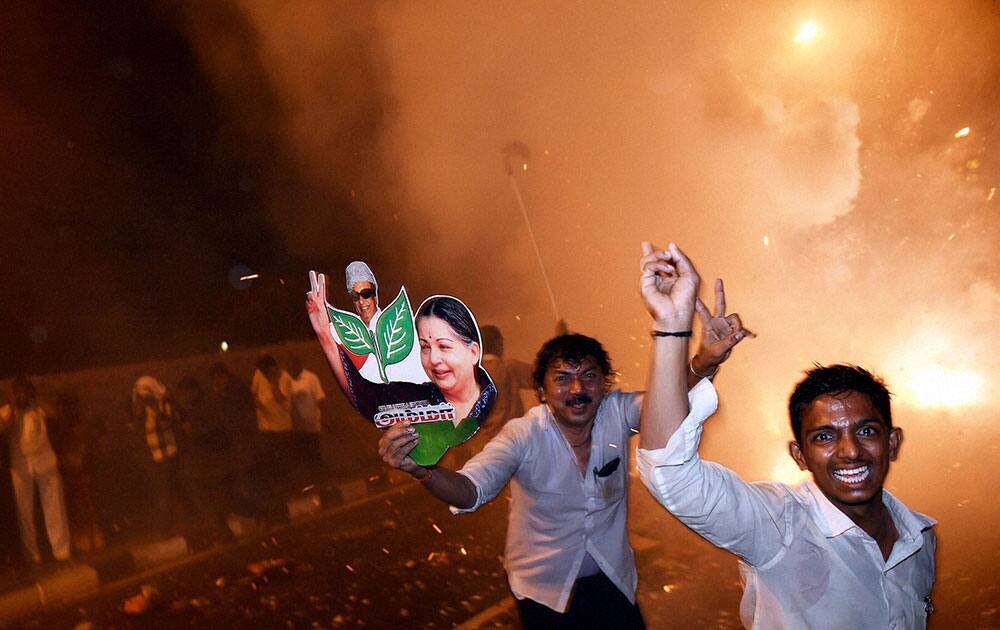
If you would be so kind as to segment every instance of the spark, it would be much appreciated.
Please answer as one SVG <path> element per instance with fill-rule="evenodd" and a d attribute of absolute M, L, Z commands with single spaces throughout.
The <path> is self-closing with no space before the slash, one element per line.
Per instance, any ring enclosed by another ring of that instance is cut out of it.
<path fill-rule="evenodd" d="M 381 549 L 384 554 L 388 555 L 390 554 L 389 550 L 383 547 L 382 549 Z"/>
<path fill-rule="evenodd" d="M 242 276 L 239 279 L 241 282 L 246 281 L 257 279 L 259 278 L 259 274 L 255 273 Z"/>
<path fill-rule="evenodd" d="M 969 135 L 971 130 L 970 127 L 966 126 L 955 132 L 954 137 L 957 138 L 961 138 L 965 137 Z"/>
<path fill-rule="evenodd" d="M 463 546 L 461 546 L 460 549 L 460 553 L 463 555 L 468 555 L 466 548 Z"/>
<path fill-rule="evenodd" d="M 987 197 L 987 201 L 991 201 L 994 197 L 996 192 L 996 187 L 991 187 Z"/>
<path fill-rule="evenodd" d="M 229 345 L 227 341 L 223 340 L 220 344 L 220 348 L 222 352 L 227 352 L 229 348 Z"/>
<path fill-rule="evenodd" d="M 818 26 L 815 21 L 810 20 L 802 24 L 793 41 L 799 44 L 805 44 L 810 42 L 816 38 L 819 32 Z"/>
<path fill-rule="evenodd" d="M 768 235 L 764 235 L 763 238 L 763 246 L 768 247 L 770 243 L 770 240 Z"/>
<path fill-rule="evenodd" d="M 609 446 L 613 448 L 618 448 L 616 444 L 613 443 L 609 443 Z"/>
<path fill-rule="evenodd" d="M 522 169 L 523 171 L 527 171 L 528 170 L 528 166 L 527 163 L 523 163 L 522 165 Z"/>
<path fill-rule="evenodd" d="M 675 586 L 670 584 L 666 584 L 662 586 L 664 593 L 669 593 L 673 591 L 675 587 L 673 587 Z"/>
<path fill-rule="evenodd" d="M 432 523 L 432 526 L 435 531 L 439 534 L 441 534 L 443 533 L 441 529 L 436 524 Z"/>
<path fill-rule="evenodd" d="M 347 564 L 345 565 L 346 569 L 350 572 L 354 572 L 355 571 L 353 567 L 351 565 Z"/>

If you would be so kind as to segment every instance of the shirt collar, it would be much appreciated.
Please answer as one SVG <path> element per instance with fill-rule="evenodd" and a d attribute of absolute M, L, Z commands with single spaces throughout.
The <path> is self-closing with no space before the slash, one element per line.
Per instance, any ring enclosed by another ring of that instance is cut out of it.
<path fill-rule="evenodd" d="M 836 507 L 830 501 L 811 479 L 802 483 L 812 498 L 812 510 L 814 519 L 826 537 L 831 538 L 845 533 L 856 525 L 849 517 Z M 883 502 L 890 510 L 901 541 L 912 542 L 921 538 L 923 531 L 937 523 L 934 519 L 912 511 L 888 491 L 883 488 L 882 492 Z"/>

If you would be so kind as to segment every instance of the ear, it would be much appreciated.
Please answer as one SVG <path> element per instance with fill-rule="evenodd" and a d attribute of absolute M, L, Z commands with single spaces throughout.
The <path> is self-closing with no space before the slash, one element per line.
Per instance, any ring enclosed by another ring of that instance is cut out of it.
<path fill-rule="evenodd" d="M 790 441 L 788 446 L 790 455 L 798 466 L 800 470 L 807 470 L 808 468 L 800 446 L 796 440 Z"/>
<path fill-rule="evenodd" d="M 474 355 L 477 366 L 481 361 L 482 358 L 481 353 L 481 348 L 478 342 L 472 342 L 469 346 L 470 350 Z"/>
<path fill-rule="evenodd" d="M 897 459 L 899 450 L 903 439 L 903 434 L 902 429 L 898 427 L 894 427 L 890 432 L 889 437 L 889 461 L 894 461 Z"/>
<path fill-rule="evenodd" d="M 536 394 L 538 399 L 540 403 L 545 403 L 544 390 L 544 389 L 540 387 L 536 389 Z"/>

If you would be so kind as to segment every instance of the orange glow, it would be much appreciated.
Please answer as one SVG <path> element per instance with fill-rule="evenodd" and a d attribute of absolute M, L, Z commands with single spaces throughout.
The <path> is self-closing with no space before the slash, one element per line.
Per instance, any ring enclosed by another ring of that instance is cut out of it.
<path fill-rule="evenodd" d="M 982 403 L 984 399 L 985 379 L 981 374 L 969 370 L 943 367 L 939 365 L 931 365 L 911 375 L 901 395 L 902 402 L 929 408 L 952 407 L 967 407 Z"/>
<path fill-rule="evenodd" d="M 793 41 L 798 44 L 806 44 L 816 39 L 819 32 L 819 28 L 815 21 L 810 20 L 802 24 Z"/>

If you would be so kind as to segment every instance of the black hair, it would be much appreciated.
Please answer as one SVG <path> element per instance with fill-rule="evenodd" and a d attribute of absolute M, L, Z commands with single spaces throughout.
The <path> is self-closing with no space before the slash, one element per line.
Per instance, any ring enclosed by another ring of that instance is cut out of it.
<path fill-rule="evenodd" d="M 199 394 L 203 393 L 203 389 L 199 381 L 193 375 L 187 374 L 189 375 L 184 375 L 177 385 L 178 390 L 190 391 Z"/>
<path fill-rule="evenodd" d="M 29 400 L 33 400 L 36 397 L 37 393 L 35 386 L 24 374 L 18 375 L 12 380 L 11 385 L 12 390 L 20 389 L 26 392 Z"/>
<path fill-rule="evenodd" d="M 232 376 L 228 368 L 224 363 L 220 362 L 215 362 L 209 369 L 209 374 L 213 377 L 221 375 Z"/>
<path fill-rule="evenodd" d="M 824 395 L 836 395 L 844 392 L 851 391 L 867 396 L 880 414 L 888 429 L 892 429 L 890 401 L 891 393 L 881 378 L 856 365 L 838 364 L 827 366 L 816 364 L 814 368 L 805 372 L 806 377 L 796 385 L 789 399 L 789 413 L 792 431 L 796 441 L 801 444 L 802 438 L 802 419 L 809 406 L 818 398 Z"/>
<path fill-rule="evenodd" d="M 425 301 L 419 308 L 415 319 L 432 316 L 437 317 L 445 321 L 466 345 L 477 343 L 482 348 L 478 327 L 469 309 L 456 298 L 448 296 L 435 296 Z"/>
<path fill-rule="evenodd" d="M 576 333 L 557 336 L 544 344 L 536 356 L 533 378 L 536 389 L 543 388 L 545 375 L 549 367 L 558 360 L 577 365 L 588 357 L 592 357 L 607 379 L 613 375 L 610 358 L 598 340 Z"/>
<path fill-rule="evenodd" d="M 265 374 L 269 369 L 277 367 L 277 363 L 275 359 L 270 355 L 265 354 L 260 356 L 257 361 L 256 366 L 258 370 Z"/>
<path fill-rule="evenodd" d="M 491 325 L 485 325 L 480 328 L 483 344 L 483 354 L 488 353 L 493 354 L 499 357 L 503 357 L 504 343 L 503 337 L 498 327 Z"/>

